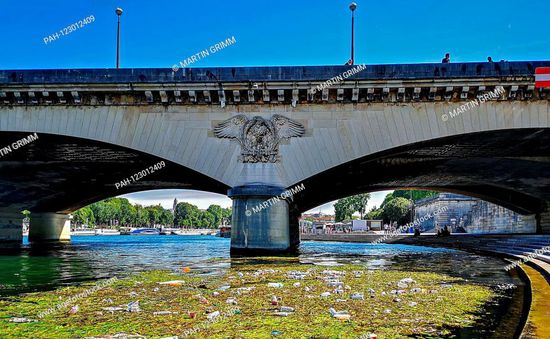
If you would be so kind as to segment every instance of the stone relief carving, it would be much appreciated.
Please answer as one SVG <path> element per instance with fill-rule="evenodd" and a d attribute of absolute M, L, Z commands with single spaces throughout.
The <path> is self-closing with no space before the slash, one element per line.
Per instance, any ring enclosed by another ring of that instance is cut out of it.
<path fill-rule="evenodd" d="M 274 163 L 279 161 L 278 148 L 281 140 L 290 138 L 303 136 L 305 132 L 305 128 L 301 123 L 281 115 L 274 114 L 269 121 L 257 115 L 250 120 L 246 115 L 241 114 L 233 117 L 220 123 L 214 127 L 214 135 L 219 138 L 224 138 L 237 139 L 241 145 L 241 157 L 238 159 L 245 163 Z"/>

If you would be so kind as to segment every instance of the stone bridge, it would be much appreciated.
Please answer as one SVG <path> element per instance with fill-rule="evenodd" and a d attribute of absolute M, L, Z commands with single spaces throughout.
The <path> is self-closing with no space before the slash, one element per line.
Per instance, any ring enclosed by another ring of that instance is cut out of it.
<path fill-rule="evenodd" d="M 232 252 L 289 251 L 299 243 L 298 218 L 302 212 L 324 203 L 357 193 L 398 188 L 415 188 L 454 192 L 482 198 L 526 215 L 535 215 L 537 222 L 533 233 L 550 233 L 550 90 L 535 88 L 534 75 L 536 67 L 550 67 L 550 62 L 502 62 L 496 63 L 419 64 L 411 65 L 374 65 L 348 77 L 353 66 L 301 67 L 188 68 L 175 72 L 169 69 L 0 70 L 0 241 L 21 242 L 20 211 L 26 208 L 32 212 L 31 241 L 59 240 L 68 238 L 69 213 L 92 202 L 125 193 L 156 189 L 180 188 L 201 190 L 229 195 L 233 200 Z M 260 210 L 255 207 L 297 185 L 305 187 L 290 198 Z M 165 160 L 166 166 L 154 171 L 148 167 Z M 129 185 L 116 185 L 131 177 L 138 178 Z M 316 87 L 335 77 L 328 86 Z"/>

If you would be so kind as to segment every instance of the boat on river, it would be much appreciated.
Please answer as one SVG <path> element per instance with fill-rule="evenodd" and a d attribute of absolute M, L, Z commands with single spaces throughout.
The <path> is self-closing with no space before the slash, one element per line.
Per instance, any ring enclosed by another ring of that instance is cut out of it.
<path fill-rule="evenodd" d="M 107 236 L 108 235 L 120 235 L 121 233 L 121 232 L 115 229 L 96 229 L 96 235 L 103 235 Z"/>
<path fill-rule="evenodd" d="M 160 234 L 160 230 L 156 228 L 142 228 L 138 229 L 132 230 L 130 234 L 133 235 L 158 235 Z"/>
<path fill-rule="evenodd" d="M 73 236 L 95 236 L 96 234 L 96 230 L 92 228 L 74 228 L 76 229 L 72 229 L 70 233 L 72 237 Z"/>
<path fill-rule="evenodd" d="M 216 233 L 216 237 L 229 238 L 231 238 L 231 226 L 229 225 L 222 225 L 224 226 L 220 226 L 218 232 Z"/>

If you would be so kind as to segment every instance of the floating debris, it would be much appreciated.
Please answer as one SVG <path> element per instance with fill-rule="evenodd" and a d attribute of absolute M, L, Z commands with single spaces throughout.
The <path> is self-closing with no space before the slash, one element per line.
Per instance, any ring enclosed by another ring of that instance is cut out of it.
<path fill-rule="evenodd" d="M 277 288 L 282 288 L 284 285 L 281 283 L 268 283 L 267 285 L 268 287 Z"/>
<path fill-rule="evenodd" d="M 122 307 L 105 307 L 101 309 L 112 313 L 113 315 L 115 311 L 122 311 L 126 309 Z"/>
<path fill-rule="evenodd" d="M 37 322 L 37 320 L 29 319 L 31 318 L 19 317 L 14 317 L 10 318 L 9 322 L 16 323 L 24 323 Z"/>
<path fill-rule="evenodd" d="M 182 280 L 171 280 L 173 281 L 158 282 L 158 284 L 163 285 L 176 286 L 180 286 L 186 283 Z"/>
<path fill-rule="evenodd" d="M 178 312 L 166 311 L 156 311 L 158 312 L 153 312 L 153 315 L 157 316 L 159 315 L 163 315 L 178 314 Z"/>
<path fill-rule="evenodd" d="M 134 301 L 136 302 L 130 302 L 127 306 L 127 312 L 139 312 L 141 311 L 139 303 L 139 301 Z"/>
<path fill-rule="evenodd" d="M 295 309 L 293 307 L 285 306 L 281 306 L 279 311 L 282 312 L 295 312 Z"/>
<path fill-rule="evenodd" d="M 351 316 L 348 311 L 337 311 L 333 308 L 330 308 L 329 311 L 333 318 L 341 320 L 348 320 L 352 317 Z"/>
<path fill-rule="evenodd" d="M 216 318 L 220 315 L 220 312 L 218 311 L 217 311 L 207 314 L 207 318 L 208 320 L 212 320 Z"/>
<path fill-rule="evenodd" d="M 351 295 L 351 299 L 354 300 L 364 300 L 364 294 L 362 293 L 354 293 Z"/>
<path fill-rule="evenodd" d="M 274 312 L 273 315 L 282 317 L 286 317 L 290 315 L 290 313 L 286 312 L 282 312 L 276 311 L 278 312 Z"/>

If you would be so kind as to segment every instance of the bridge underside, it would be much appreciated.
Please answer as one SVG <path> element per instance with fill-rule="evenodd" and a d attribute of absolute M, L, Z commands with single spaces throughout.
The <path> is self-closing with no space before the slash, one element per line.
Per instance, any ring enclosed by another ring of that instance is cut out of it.
<path fill-rule="evenodd" d="M 514 129 L 461 135 L 408 145 L 352 161 L 314 176 L 304 181 L 306 189 L 295 197 L 295 209 L 302 212 L 333 200 L 359 193 L 401 188 L 426 189 L 459 193 L 480 198 L 500 205 L 522 214 L 539 214 L 544 222 L 550 200 L 550 129 Z M 538 232 L 550 232 L 550 225 L 543 223 L 538 225 Z"/>
<path fill-rule="evenodd" d="M 301 213 L 324 203 L 358 193 L 400 188 L 428 189 L 460 193 L 481 198 L 523 214 L 534 214 L 538 216 L 538 232 L 550 233 L 548 206 L 550 199 L 550 129 L 525 129 L 501 130 L 448 137 L 404 146 L 354 160 L 318 174 L 303 181 L 305 189 L 295 195 L 289 206 L 272 213 L 267 210 L 249 219 L 242 215 L 249 206 L 237 211 L 239 206 L 251 203 L 253 196 L 256 204 L 271 197 L 266 192 L 234 198 L 234 216 L 248 221 L 247 229 L 254 229 L 256 223 L 266 223 L 262 220 L 275 218 L 280 228 L 285 228 L 278 251 L 294 248 L 299 244 L 298 219 Z M 21 237 L 13 236 L 14 220 L 24 208 L 30 210 L 39 224 L 54 231 L 37 230 L 36 240 L 63 239 L 67 221 L 62 216 L 88 204 L 105 198 L 138 191 L 167 188 L 193 189 L 226 194 L 229 187 L 211 178 L 177 164 L 165 160 L 166 167 L 128 186 L 117 189 L 115 184 L 164 159 L 111 144 L 64 136 L 39 134 L 39 139 L 0 158 L 0 222 L 7 231 L 3 241 L 11 239 L 19 241 Z M 234 243 L 241 242 L 246 249 L 255 236 L 269 241 L 270 237 L 281 237 L 281 232 L 267 228 L 262 230 L 262 236 L 238 233 L 239 225 L 235 225 Z M 0 145 L 9 145 L 30 133 L 2 132 L 0 136 Z M 288 214 L 288 222 L 279 223 Z"/>
<path fill-rule="evenodd" d="M 211 178 L 177 164 L 137 151 L 110 144 L 72 137 L 43 134 L 41 133 L 38 140 L 3 155 L 0 159 L 0 242 L 21 242 L 21 211 L 26 209 L 31 211 L 32 220 L 29 237 L 36 241 L 68 239 L 68 221 L 67 214 L 89 204 L 106 198 L 133 192 L 166 188 L 192 189 L 227 194 L 227 186 Z M 163 160 L 167 166 L 129 185 L 120 186 L 118 190 L 116 184 Z M 31 133 L 0 132 L 0 145 L 9 145 L 18 140 L 26 137 Z"/>

